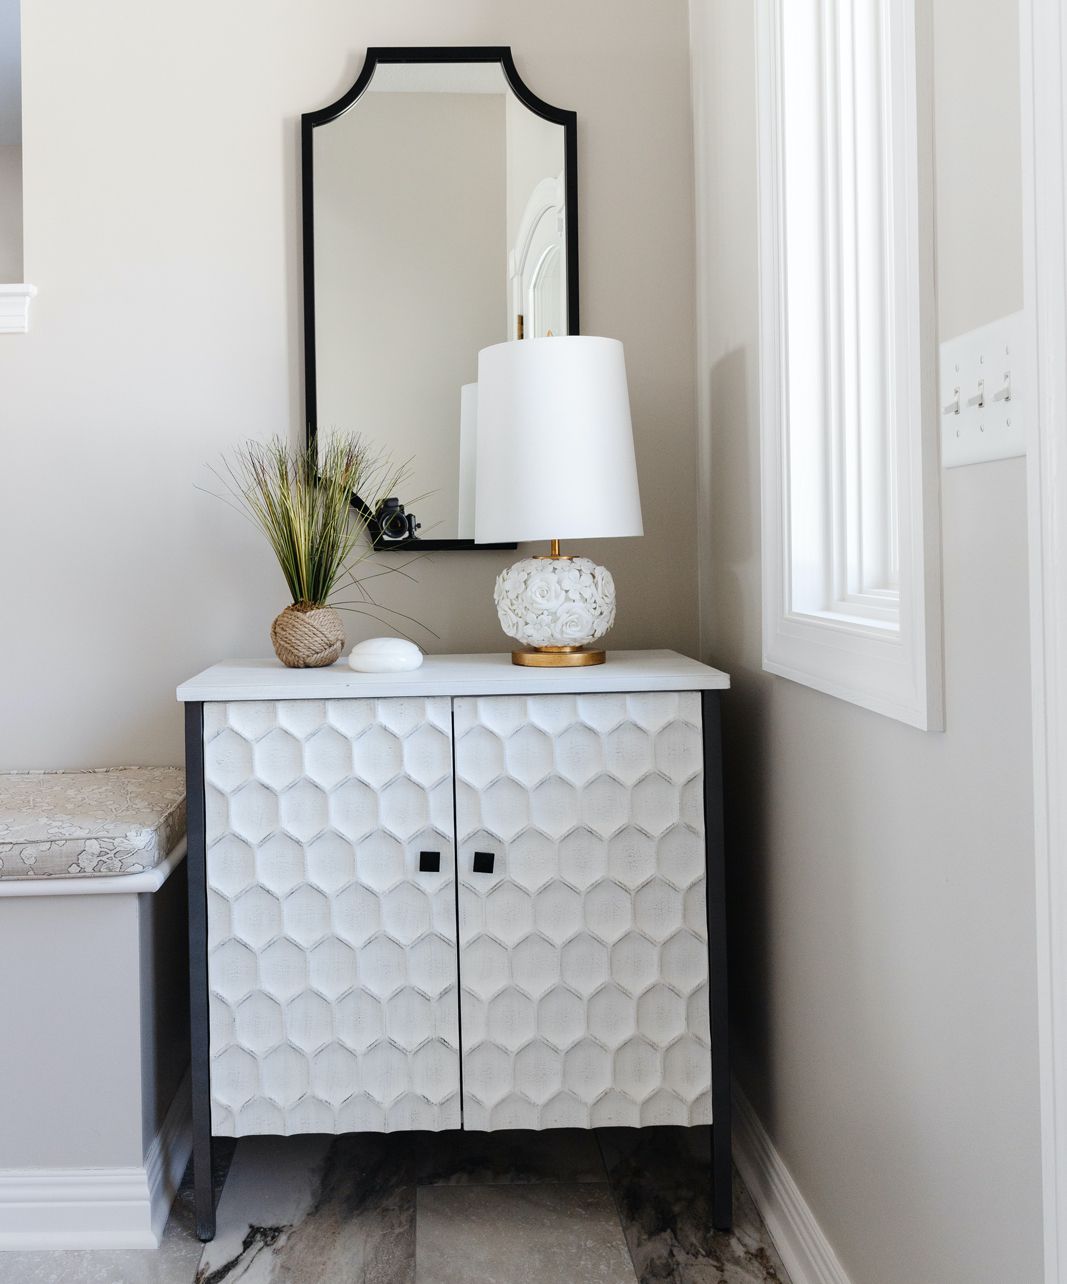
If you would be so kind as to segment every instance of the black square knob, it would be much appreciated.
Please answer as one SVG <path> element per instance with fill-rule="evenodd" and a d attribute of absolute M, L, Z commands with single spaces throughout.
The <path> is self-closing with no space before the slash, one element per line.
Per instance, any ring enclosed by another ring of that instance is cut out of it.
<path fill-rule="evenodd" d="M 490 852 L 475 852 L 473 859 L 473 872 L 478 873 L 492 873 L 494 869 L 495 854 Z"/>
<path fill-rule="evenodd" d="M 419 860 L 419 868 L 420 872 L 439 872 L 441 856 L 439 851 L 420 851 Z"/>

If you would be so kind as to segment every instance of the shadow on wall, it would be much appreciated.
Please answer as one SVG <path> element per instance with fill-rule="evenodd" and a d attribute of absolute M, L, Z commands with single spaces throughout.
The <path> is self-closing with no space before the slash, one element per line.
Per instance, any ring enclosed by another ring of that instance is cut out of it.
<path fill-rule="evenodd" d="M 762 670 L 761 460 L 755 352 L 749 345 L 727 352 L 708 372 L 711 443 L 709 471 L 700 479 L 704 494 L 710 495 L 709 551 L 712 567 L 705 623 L 705 657 L 731 674 L 731 689 L 723 711 L 728 933 L 730 938 L 733 1047 L 736 1075 L 772 1136 L 779 1135 L 775 1101 L 777 1043 L 783 1032 L 783 1014 L 772 1010 L 769 996 L 783 993 L 779 958 L 792 921 L 799 914 L 809 915 L 806 931 L 833 933 L 836 950 L 862 965 L 864 904 L 848 861 L 829 872 L 820 842 L 847 853 L 866 824 L 863 793 L 833 793 L 833 781 L 849 771 L 849 749 L 833 725 L 817 715 L 817 705 L 832 698 Z M 784 772 L 782 763 L 802 764 L 809 759 L 820 763 L 827 796 L 834 796 L 832 815 L 824 816 L 817 841 L 800 820 L 809 801 L 810 778 L 803 770 Z M 832 913 L 817 887 L 830 876 L 839 918 L 824 922 L 816 916 Z M 859 1031 L 842 1028 L 843 1038 L 858 1036 Z"/>
<path fill-rule="evenodd" d="M 713 564 L 709 638 L 714 650 L 735 665 L 762 654 L 758 626 L 760 618 L 760 450 L 754 356 L 744 347 L 736 347 L 717 360 L 708 373 L 708 397 L 710 429 L 709 475 L 701 478 L 702 491 L 710 496 L 710 551 Z M 758 629 L 755 637 L 745 634 L 754 621 Z"/>
<path fill-rule="evenodd" d="M 761 763 L 766 762 L 767 714 L 765 684 L 750 667 L 761 653 L 761 639 L 748 631 L 760 621 L 759 438 L 750 353 L 742 346 L 725 353 L 707 372 L 711 441 L 700 489 L 710 497 L 711 598 L 707 621 L 707 642 L 711 660 L 731 673 L 732 688 L 723 707 L 725 811 L 727 850 L 727 909 L 732 961 L 731 1001 L 739 1078 L 749 1080 L 745 1064 L 755 1057 L 761 1065 L 770 1051 L 772 1023 L 762 999 L 769 991 L 770 924 L 767 817 L 770 802 Z"/>

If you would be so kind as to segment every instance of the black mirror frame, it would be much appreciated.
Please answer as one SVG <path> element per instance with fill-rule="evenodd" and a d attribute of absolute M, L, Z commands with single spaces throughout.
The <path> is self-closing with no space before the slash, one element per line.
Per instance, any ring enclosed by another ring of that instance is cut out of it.
<path fill-rule="evenodd" d="M 306 441 L 313 451 L 317 441 L 317 404 L 314 264 L 313 130 L 338 118 L 359 100 L 379 64 L 472 63 L 499 62 L 510 89 L 529 110 L 564 129 L 565 206 L 567 225 L 567 317 L 569 334 L 579 335 L 579 272 L 577 198 L 577 117 L 574 111 L 553 107 L 533 93 L 518 75 L 510 47 L 504 46 L 458 47 L 370 47 L 354 85 L 340 98 L 328 106 L 301 116 L 302 205 L 302 246 Z M 469 539 L 412 539 L 382 542 L 376 520 L 358 496 L 353 496 L 353 506 L 366 516 L 374 549 L 384 550 L 437 550 L 516 549 L 516 543 L 478 544 Z"/>

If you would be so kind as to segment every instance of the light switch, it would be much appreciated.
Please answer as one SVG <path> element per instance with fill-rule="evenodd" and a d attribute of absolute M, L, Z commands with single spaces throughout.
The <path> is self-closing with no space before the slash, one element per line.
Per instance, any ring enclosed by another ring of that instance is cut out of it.
<path fill-rule="evenodd" d="M 1024 411 L 1026 403 L 1023 375 L 1024 313 L 1015 313 L 940 345 L 940 387 L 941 463 L 946 468 L 991 461 L 1025 454 Z"/>

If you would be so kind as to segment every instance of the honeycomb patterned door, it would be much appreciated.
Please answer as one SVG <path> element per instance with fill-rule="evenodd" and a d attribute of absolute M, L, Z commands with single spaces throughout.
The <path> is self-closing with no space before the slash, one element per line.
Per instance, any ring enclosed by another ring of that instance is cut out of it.
<path fill-rule="evenodd" d="M 464 698 L 454 701 L 464 1126 L 476 1130 L 707 1123 L 712 1117 L 701 710 L 699 692 Z"/>
<path fill-rule="evenodd" d="M 212 1132 L 218 1135 L 441 1129 L 460 1125 L 451 711 L 448 698 L 210 703 L 204 706 Z"/>

